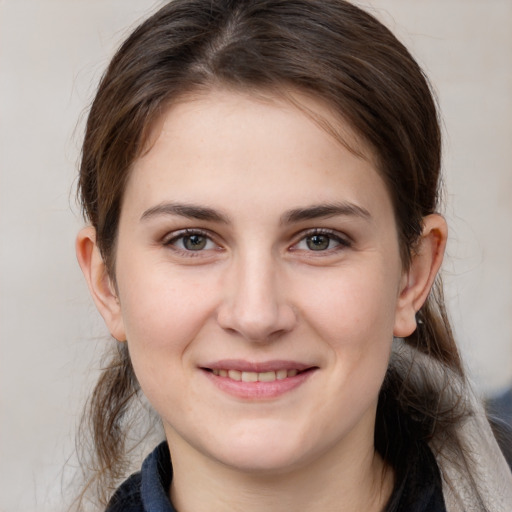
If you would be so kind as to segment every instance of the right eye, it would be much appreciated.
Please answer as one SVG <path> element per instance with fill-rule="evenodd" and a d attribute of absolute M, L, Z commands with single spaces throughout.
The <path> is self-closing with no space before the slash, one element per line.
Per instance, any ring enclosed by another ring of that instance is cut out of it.
<path fill-rule="evenodd" d="M 201 231 L 191 230 L 186 230 L 175 234 L 166 240 L 165 240 L 164 245 L 186 253 L 189 252 L 198 252 L 217 249 L 218 247 L 209 236 Z"/>
<path fill-rule="evenodd" d="M 307 237 L 304 240 L 308 249 L 314 251 L 324 251 L 330 249 L 334 246 L 339 245 L 339 243 L 329 235 L 323 234 L 315 234 Z M 299 247 L 302 244 L 298 244 Z"/>

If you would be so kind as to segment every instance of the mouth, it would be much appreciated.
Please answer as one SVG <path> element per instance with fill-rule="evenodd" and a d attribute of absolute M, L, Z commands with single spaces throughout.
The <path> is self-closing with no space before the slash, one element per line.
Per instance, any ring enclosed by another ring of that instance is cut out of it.
<path fill-rule="evenodd" d="M 227 393 L 243 399 L 273 399 L 302 385 L 320 368 L 290 361 L 274 361 L 263 363 L 250 363 L 238 360 L 226 360 L 207 365 L 200 368 L 218 388 Z"/>
<path fill-rule="evenodd" d="M 282 380 L 294 377 L 305 371 L 309 371 L 309 369 L 301 371 L 297 369 L 280 369 L 276 371 L 255 372 L 251 371 L 243 371 L 231 369 L 211 369 L 210 371 L 216 376 L 230 379 L 235 381 L 250 382 L 273 382 L 277 380 Z"/>

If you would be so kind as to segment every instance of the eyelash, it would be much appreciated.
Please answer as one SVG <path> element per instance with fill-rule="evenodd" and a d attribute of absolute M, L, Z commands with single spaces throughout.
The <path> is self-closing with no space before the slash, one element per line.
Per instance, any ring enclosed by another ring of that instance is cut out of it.
<path fill-rule="evenodd" d="M 317 228 L 300 233 L 300 239 L 292 246 L 292 250 L 303 250 L 310 253 L 330 254 L 333 252 L 349 248 L 352 246 L 352 241 L 345 236 L 340 235 L 337 231 L 323 228 Z M 318 250 L 316 251 L 312 249 L 301 249 L 297 247 L 301 242 L 305 242 L 307 245 L 307 239 L 316 236 L 324 236 L 328 238 L 330 244 L 330 241 L 334 241 L 339 245 L 335 247 Z"/>
<path fill-rule="evenodd" d="M 165 237 L 162 242 L 164 246 L 172 248 L 175 251 L 189 257 L 194 257 L 201 256 L 201 254 L 205 249 L 192 250 L 180 247 L 176 244 L 180 241 L 195 236 L 206 238 L 206 243 L 213 243 L 218 248 L 220 247 L 213 238 L 210 232 L 198 229 L 184 229 L 177 232 L 173 232 L 170 237 Z"/>
<path fill-rule="evenodd" d="M 292 251 L 303 251 L 309 253 L 330 254 L 334 252 L 352 247 L 352 242 L 346 237 L 341 236 L 339 233 L 333 230 L 321 228 L 315 228 L 298 234 L 298 241 L 294 243 L 290 249 Z M 170 237 L 163 240 L 163 245 L 171 248 L 175 251 L 189 257 L 195 257 L 199 256 L 206 250 L 211 250 L 213 249 L 204 247 L 196 250 L 179 247 L 177 243 L 182 240 L 196 236 L 204 238 L 206 244 L 213 243 L 218 250 L 219 246 L 215 241 L 210 232 L 199 229 L 186 229 L 172 233 Z M 302 249 L 297 246 L 302 243 L 308 243 L 307 240 L 316 236 L 324 236 L 328 238 L 328 245 L 333 241 L 337 243 L 336 247 L 316 250 L 309 248 Z"/>

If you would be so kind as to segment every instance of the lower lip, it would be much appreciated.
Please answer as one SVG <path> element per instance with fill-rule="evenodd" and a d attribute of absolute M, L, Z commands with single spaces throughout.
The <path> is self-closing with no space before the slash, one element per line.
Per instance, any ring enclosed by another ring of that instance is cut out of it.
<path fill-rule="evenodd" d="M 218 388 L 227 393 L 238 398 L 254 400 L 261 399 L 270 399 L 278 397 L 300 386 L 314 373 L 314 369 L 301 372 L 295 376 L 269 382 L 250 382 L 238 381 L 225 377 L 216 376 L 210 371 L 203 370 L 205 374 Z"/>

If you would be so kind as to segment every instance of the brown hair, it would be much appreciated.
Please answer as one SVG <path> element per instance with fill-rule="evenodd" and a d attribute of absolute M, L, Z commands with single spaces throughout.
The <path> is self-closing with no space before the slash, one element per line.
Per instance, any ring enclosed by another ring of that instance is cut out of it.
<path fill-rule="evenodd" d="M 441 138 L 436 106 L 427 79 L 411 55 L 389 30 L 367 13 L 344 0 L 175 0 L 167 4 L 136 29 L 118 50 L 102 79 L 88 118 L 80 169 L 79 192 L 85 216 L 96 229 L 98 245 L 112 275 L 115 271 L 115 243 L 124 190 L 131 166 L 144 149 L 151 126 L 170 102 L 195 89 L 216 86 L 246 90 L 295 88 L 325 102 L 348 122 L 358 135 L 373 151 L 393 201 L 403 262 L 406 267 L 422 228 L 422 218 L 437 210 L 440 178 Z M 100 489 L 109 493 L 113 483 L 123 476 L 127 417 L 130 404 L 140 391 L 125 346 L 118 348 L 103 373 L 90 400 L 87 417 L 91 424 L 96 457 L 95 472 Z M 418 389 L 409 389 L 390 372 L 383 388 L 388 399 L 382 399 L 377 422 L 376 447 L 386 458 L 394 445 L 392 438 L 394 415 L 389 407 L 423 412 L 422 428 L 414 435 L 430 437 L 436 424 L 445 427 L 453 423 L 450 410 L 438 411 L 433 406 L 435 397 L 426 402 Z M 462 366 L 445 311 L 439 280 L 420 312 L 419 329 L 405 340 L 463 377 Z"/>

